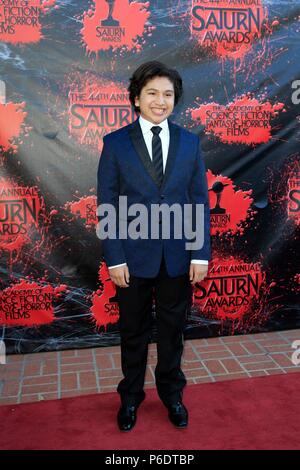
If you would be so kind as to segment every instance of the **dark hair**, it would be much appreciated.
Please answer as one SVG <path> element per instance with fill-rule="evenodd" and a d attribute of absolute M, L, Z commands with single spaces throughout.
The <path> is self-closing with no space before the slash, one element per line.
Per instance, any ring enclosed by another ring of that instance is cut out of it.
<path fill-rule="evenodd" d="M 130 101 L 136 112 L 140 111 L 139 107 L 135 106 L 135 98 L 140 96 L 143 87 L 151 80 L 156 77 L 166 77 L 172 82 L 174 87 L 175 97 L 174 103 L 176 107 L 179 100 L 183 93 L 182 79 L 178 72 L 174 69 L 170 69 L 164 64 L 160 62 L 156 61 L 150 61 L 143 64 L 135 71 L 130 79 L 130 84 L 128 88 Z"/>

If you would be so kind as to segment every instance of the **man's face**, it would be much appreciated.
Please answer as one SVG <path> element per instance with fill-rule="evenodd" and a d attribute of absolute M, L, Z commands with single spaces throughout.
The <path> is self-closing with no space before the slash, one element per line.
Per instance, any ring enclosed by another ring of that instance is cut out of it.
<path fill-rule="evenodd" d="M 173 83 L 166 77 L 155 77 L 146 84 L 142 89 L 139 97 L 135 99 L 135 105 L 139 107 L 141 116 L 152 123 L 157 125 L 170 116 L 173 111 L 175 95 Z"/>

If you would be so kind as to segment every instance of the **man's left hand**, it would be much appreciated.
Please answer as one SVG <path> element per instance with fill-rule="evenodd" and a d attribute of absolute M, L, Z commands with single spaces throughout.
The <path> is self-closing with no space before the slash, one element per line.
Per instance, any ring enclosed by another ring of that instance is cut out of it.
<path fill-rule="evenodd" d="M 189 277 L 192 284 L 194 284 L 201 281 L 207 276 L 208 270 L 208 266 L 206 265 L 197 264 L 191 263 L 190 266 Z"/>

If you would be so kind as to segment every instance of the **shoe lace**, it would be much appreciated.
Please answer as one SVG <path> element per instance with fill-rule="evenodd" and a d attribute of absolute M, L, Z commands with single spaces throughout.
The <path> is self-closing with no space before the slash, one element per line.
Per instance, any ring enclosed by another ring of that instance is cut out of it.
<path fill-rule="evenodd" d="M 172 407 L 175 413 L 180 413 L 182 410 L 182 403 L 180 402 L 175 403 L 177 404 L 172 405 Z"/>

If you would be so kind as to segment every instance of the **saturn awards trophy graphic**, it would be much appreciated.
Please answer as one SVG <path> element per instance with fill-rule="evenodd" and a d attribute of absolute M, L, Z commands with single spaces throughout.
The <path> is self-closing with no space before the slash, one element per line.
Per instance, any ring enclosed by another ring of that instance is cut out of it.
<path fill-rule="evenodd" d="M 115 0 L 106 0 L 106 3 L 108 3 L 109 9 L 108 18 L 102 21 L 101 22 L 101 26 L 107 27 L 105 26 L 114 27 L 118 27 L 119 25 L 119 21 L 115 20 L 112 15 L 113 15 L 113 12 L 115 4 Z"/>
<path fill-rule="evenodd" d="M 220 204 L 223 191 L 226 186 L 228 186 L 228 184 L 223 184 L 222 182 L 218 181 L 213 184 L 212 188 L 209 188 L 209 191 L 213 191 L 216 195 L 216 203 L 215 207 L 210 210 L 210 213 L 213 214 L 225 214 L 226 210 L 227 209 L 221 208 Z"/>

